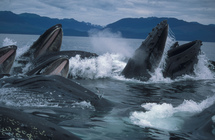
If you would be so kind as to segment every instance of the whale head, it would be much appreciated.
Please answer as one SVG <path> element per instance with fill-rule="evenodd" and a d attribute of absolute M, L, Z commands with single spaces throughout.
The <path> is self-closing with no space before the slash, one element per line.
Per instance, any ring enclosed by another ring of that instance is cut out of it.
<path fill-rule="evenodd" d="M 69 61 L 67 57 L 68 56 L 54 56 L 56 57 L 47 58 L 47 60 L 44 60 L 41 64 L 41 60 L 37 60 L 40 62 L 35 62 L 39 64 L 33 67 L 31 70 L 26 73 L 26 75 L 59 75 L 65 77 L 67 77 L 69 68 Z"/>
<path fill-rule="evenodd" d="M 178 42 L 175 43 L 167 53 L 166 63 L 165 67 L 163 71 L 163 76 L 165 77 L 169 77 L 172 79 L 174 79 L 180 76 L 188 74 L 194 74 L 194 66 L 197 64 L 198 60 L 198 56 L 201 51 L 202 41 L 200 40 L 194 40 L 196 41 L 189 42 L 185 44 L 181 45 L 178 44 Z"/>
<path fill-rule="evenodd" d="M 25 53 L 18 57 L 15 61 L 18 65 L 15 66 L 12 71 L 15 74 L 22 73 L 23 69 L 27 64 L 32 62 L 36 59 L 47 53 L 56 52 L 58 52 L 60 49 L 62 42 L 63 31 L 62 28 L 61 24 L 56 24 L 44 32 L 32 45 Z"/>
<path fill-rule="evenodd" d="M 11 68 L 13 64 L 15 58 L 17 46 L 13 45 L 9 45 L 11 46 L 7 46 L 0 48 L 0 73 L 3 74 L 9 74 Z"/>
<path fill-rule="evenodd" d="M 60 24 L 56 24 L 44 32 L 32 45 L 29 49 L 23 56 L 26 57 L 30 57 L 30 60 L 32 60 L 39 57 L 47 52 L 55 52 L 59 51 L 62 43 L 62 38 L 63 34 L 62 25 Z"/>
<path fill-rule="evenodd" d="M 142 43 L 140 47 L 136 50 L 133 56 L 129 60 L 126 66 L 122 72 L 122 76 L 123 75 L 127 78 L 134 78 L 142 80 L 146 80 L 151 77 L 150 73 L 154 72 L 154 71 L 158 66 L 161 60 L 165 46 L 166 41 L 168 34 L 168 27 L 167 20 L 165 20 L 160 23 L 154 28 L 152 30 L 146 38 Z"/>

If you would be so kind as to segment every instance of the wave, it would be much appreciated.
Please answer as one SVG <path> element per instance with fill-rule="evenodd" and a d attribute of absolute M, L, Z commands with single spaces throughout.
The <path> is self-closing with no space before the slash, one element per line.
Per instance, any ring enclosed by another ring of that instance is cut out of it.
<path fill-rule="evenodd" d="M 11 39 L 7 37 L 3 40 L 3 41 L 2 45 L 5 46 L 12 45 L 16 45 L 18 43 L 16 41 Z"/>
<path fill-rule="evenodd" d="M 106 78 L 110 78 L 119 75 L 121 71 L 122 71 L 126 64 L 123 60 L 125 59 L 125 57 L 119 54 L 111 54 L 108 53 L 101 55 L 96 58 L 85 59 L 81 59 L 79 55 L 76 55 L 76 57 L 72 57 L 69 61 L 70 68 L 69 73 L 68 75 L 72 75 L 73 78 L 80 78 L 93 79 Z"/>
<path fill-rule="evenodd" d="M 149 127 L 159 129 L 171 131 L 176 131 L 181 129 L 186 120 L 196 114 L 201 112 L 215 103 L 215 95 L 214 95 L 198 103 L 192 100 L 184 100 L 184 102 L 178 106 L 174 108 L 172 104 L 165 103 L 161 104 L 153 103 L 146 103 L 141 105 L 144 109 L 146 111 L 137 111 L 131 112 L 130 117 L 129 117 L 132 124 L 136 125 L 143 128 Z"/>

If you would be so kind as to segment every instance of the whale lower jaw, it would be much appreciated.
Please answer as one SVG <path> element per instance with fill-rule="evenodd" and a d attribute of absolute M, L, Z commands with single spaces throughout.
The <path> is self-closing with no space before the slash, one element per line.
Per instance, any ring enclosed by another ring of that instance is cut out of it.
<path fill-rule="evenodd" d="M 0 74 L 4 75 L 8 75 L 13 64 L 15 58 L 17 46 L 13 45 L 9 46 L 7 46 L 0 48 Z"/>
<path fill-rule="evenodd" d="M 29 70 L 26 74 L 27 75 L 59 75 L 65 77 L 67 77 L 69 68 L 69 61 L 67 57 L 68 56 L 56 56 L 51 58 L 47 58 L 47 60 L 42 63 L 41 63 L 36 66 L 35 67 L 33 63 L 32 65 L 33 69 Z"/>

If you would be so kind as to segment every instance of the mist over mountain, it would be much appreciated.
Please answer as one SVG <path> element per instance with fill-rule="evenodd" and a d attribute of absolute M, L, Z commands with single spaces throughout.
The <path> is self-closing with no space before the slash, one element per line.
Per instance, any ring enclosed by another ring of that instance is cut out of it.
<path fill-rule="evenodd" d="M 60 23 L 63 27 L 63 31 L 65 36 L 88 36 L 88 31 L 92 29 L 101 30 L 109 28 L 113 32 L 121 32 L 122 37 L 126 38 L 130 38 L 145 39 L 149 32 L 159 23 L 164 20 L 167 20 L 170 28 L 173 32 L 177 40 L 191 41 L 199 39 L 199 40 L 211 42 L 215 42 L 215 25 L 213 24 L 207 25 L 203 25 L 199 23 L 195 22 L 188 22 L 174 18 L 159 18 L 155 17 L 141 18 L 125 18 L 117 21 L 113 23 L 109 24 L 104 27 L 85 22 L 80 22 L 74 19 L 60 19 L 54 18 L 44 17 L 34 14 L 27 13 L 19 14 L 15 14 L 9 11 L 0 11 L 0 33 L 23 34 L 36 34 L 40 35 L 41 34 L 50 27 L 56 24 Z"/>

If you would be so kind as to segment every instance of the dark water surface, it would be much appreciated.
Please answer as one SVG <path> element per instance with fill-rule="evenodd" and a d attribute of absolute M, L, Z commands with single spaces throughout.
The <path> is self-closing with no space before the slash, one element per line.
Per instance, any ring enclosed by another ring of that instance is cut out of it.
<path fill-rule="evenodd" d="M 81 60 L 78 56 L 70 59 L 70 74 L 80 77 L 83 79 L 66 79 L 56 76 L 36 76 L 24 78 L 18 77 L 4 78 L 0 80 L 0 105 L 20 109 L 25 112 L 38 116 L 54 123 L 68 130 L 83 139 L 90 140 L 101 139 L 105 140 L 120 139 L 133 139 L 158 139 L 162 140 L 167 139 L 186 139 L 191 140 L 195 139 L 206 140 L 211 140 L 215 139 L 215 85 L 214 73 L 206 67 L 207 59 L 215 60 L 214 54 L 215 52 L 215 43 L 203 42 L 202 50 L 206 53 L 199 55 L 199 61 L 195 68 L 195 72 L 196 76 L 186 75 L 175 80 L 165 79 L 160 74 L 161 67 L 157 69 L 150 80 L 146 82 L 142 82 L 134 79 L 126 79 L 119 75 L 126 63 L 127 59 L 140 44 L 143 40 L 135 39 L 109 38 L 97 36 L 92 38 L 76 37 L 64 37 L 61 50 L 81 50 L 93 52 L 100 54 L 98 58 L 87 59 Z M 97 94 L 101 98 L 110 101 L 110 104 L 103 103 L 102 109 L 97 109 L 97 107 L 87 100 L 80 102 L 73 100 L 73 84 L 66 84 L 70 80 L 75 82 Z M 0 34 L 0 43 L 4 46 L 12 43 L 18 46 L 18 56 L 26 50 L 38 36 L 28 35 L 12 35 Z M 179 43 L 185 43 L 183 40 Z"/>

